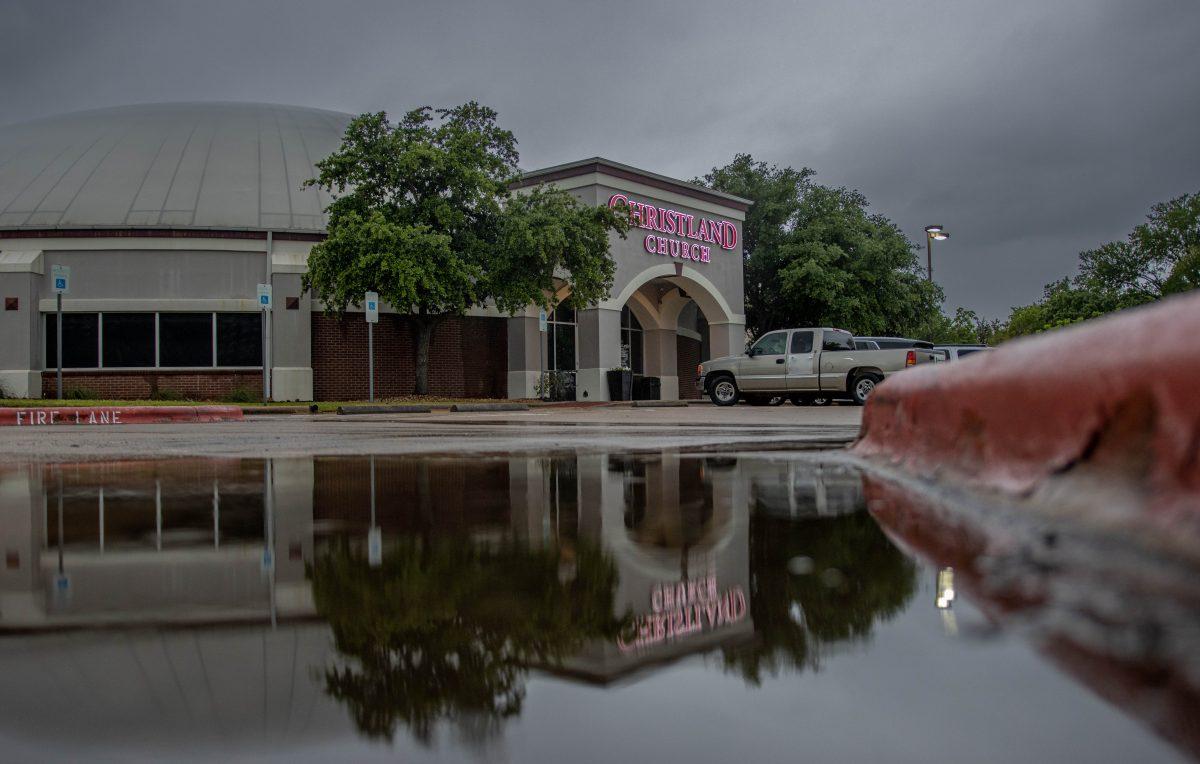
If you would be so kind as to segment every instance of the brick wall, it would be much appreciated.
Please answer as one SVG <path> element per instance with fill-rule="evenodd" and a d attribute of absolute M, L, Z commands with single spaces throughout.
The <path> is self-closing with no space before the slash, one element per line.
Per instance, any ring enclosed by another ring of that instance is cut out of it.
<path fill-rule="evenodd" d="M 78 372 L 63 370 L 63 395 L 78 390 L 89 391 L 102 399 L 147 399 L 162 391 L 176 393 L 181 398 L 195 400 L 219 400 L 242 387 L 261 394 L 263 376 L 257 371 L 220 372 L 170 371 L 140 372 L 102 371 Z M 42 373 L 42 394 L 44 398 L 54 398 L 56 394 L 56 373 L 52 371 Z"/>
<path fill-rule="evenodd" d="M 504 398 L 507 386 L 507 327 L 504 318 L 457 317 L 445 320 L 436 328 L 431 341 L 429 367 L 429 393 L 437 396 L 482 398 Z M 362 316 L 348 316 L 342 319 L 318 313 L 312 313 L 312 359 L 315 400 L 354 400 L 367 398 L 367 328 Z M 409 321 L 403 316 L 381 314 L 374 330 L 375 360 L 375 393 L 377 398 L 412 395 L 415 388 L 415 338 Z"/>
<path fill-rule="evenodd" d="M 679 398 L 684 399 L 697 399 L 701 397 L 701 393 L 696 389 L 696 367 L 701 361 L 701 341 L 682 336 L 677 336 L 677 371 L 679 382 Z"/>

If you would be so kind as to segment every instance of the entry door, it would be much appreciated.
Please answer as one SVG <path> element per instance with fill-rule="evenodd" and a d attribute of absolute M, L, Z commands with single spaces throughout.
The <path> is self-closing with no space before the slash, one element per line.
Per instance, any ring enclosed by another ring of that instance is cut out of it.
<path fill-rule="evenodd" d="M 797 331 L 792 333 L 787 362 L 787 388 L 791 390 L 806 391 L 819 389 L 819 370 L 817 366 L 817 355 L 814 348 L 814 331 Z"/>
<path fill-rule="evenodd" d="M 786 364 L 788 332 L 784 331 L 767 333 L 751 347 L 752 354 L 742 359 L 739 364 L 738 385 L 745 391 L 765 390 L 780 391 L 786 389 L 787 364 Z"/>

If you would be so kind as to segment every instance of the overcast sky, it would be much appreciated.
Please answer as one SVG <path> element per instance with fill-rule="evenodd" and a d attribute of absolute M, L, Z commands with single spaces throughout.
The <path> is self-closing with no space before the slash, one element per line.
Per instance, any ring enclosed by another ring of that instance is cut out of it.
<path fill-rule="evenodd" d="M 935 246 L 935 277 L 946 289 L 949 307 L 962 304 L 994 317 L 1038 297 L 1045 283 L 1073 272 L 1078 251 L 1123 236 L 1157 202 L 1200 189 L 1200 4 L 1194 0 L 1012 0 L 981 2 L 943 0 L 791 2 L 495 0 L 426 2 L 83 2 L 0 0 L 0 123 L 128 103 L 195 100 L 264 101 L 357 112 L 453 105 L 473 98 L 494 107 L 519 141 L 526 170 L 596 155 L 688 180 L 744 151 L 772 163 L 814 168 L 819 182 L 855 187 L 916 242 L 924 244 L 923 225 L 944 223 L 953 238 Z"/>

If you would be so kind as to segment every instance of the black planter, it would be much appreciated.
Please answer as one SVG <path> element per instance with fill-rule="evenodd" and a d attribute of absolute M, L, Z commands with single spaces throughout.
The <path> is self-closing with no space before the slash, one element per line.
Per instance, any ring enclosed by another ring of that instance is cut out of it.
<path fill-rule="evenodd" d="M 611 370 L 607 372 L 607 379 L 610 397 L 610 400 L 617 401 L 627 401 L 632 400 L 632 391 L 633 375 L 631 371 L 623 371 Z"/>
<path fill-rule="evenodd" d="M 661 400 L 661 381 L 659 377 L 635 375 L 633 382 L 633 400 Z"/>

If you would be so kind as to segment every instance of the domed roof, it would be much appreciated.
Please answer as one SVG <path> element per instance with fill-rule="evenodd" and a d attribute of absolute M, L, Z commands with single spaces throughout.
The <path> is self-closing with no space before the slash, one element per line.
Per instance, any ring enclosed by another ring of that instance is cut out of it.
<path fill-rule="evenodd" d="M 323 231 L 330 197 L 318 188 L 301 189 L 302 182 L 317 175 L 313 164 L 335 150 L 352 115 L 301 107 L 246 103 L 181 103 L 139 105 L 73 113 L 0 128 L 0 229 L 128 227 Z"/>

